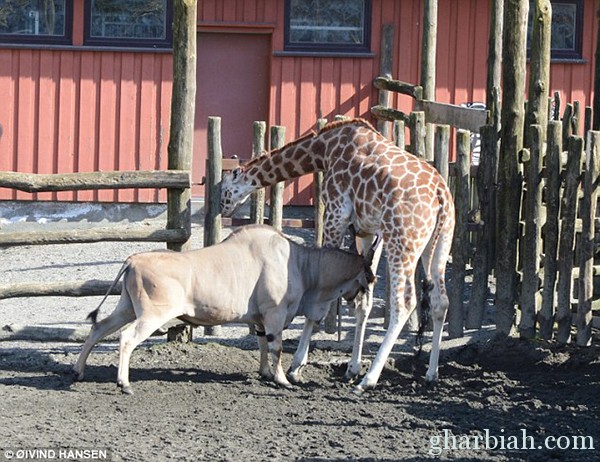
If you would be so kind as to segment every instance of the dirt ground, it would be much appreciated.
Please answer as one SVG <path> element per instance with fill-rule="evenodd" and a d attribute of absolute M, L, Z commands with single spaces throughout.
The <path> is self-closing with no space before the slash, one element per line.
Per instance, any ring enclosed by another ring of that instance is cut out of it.
<path fill-rule="evenodd" d="M 114 340 L 98 346 L 89 359 L 84 382 L 73 382 L 70 372 L 79 352 L 79 343 L 20 340 L 4 329 L 0 344 L 0 460 L 18 460 L 19 450 L 58 448 L 107 450 L 110 460 L 303 461 L 419 461 L 434 458 L 469 461 L 599 461 L 600 361 L 597 333 L 592 347 L 585 349 L 511 339 L 494 340 L 491 333 L 458 343 L 444 342 L 439 381 L 434 386 L 424 383 L 427 351 L 414 358 L 411 333 L 403 335 L 385 368 L 377 388 L 358 398 L 343 381 L 344 363 L 349 359 L 353 318 L 345 316 L 341 342 L 323 332 L 316 336 L 302 384 L 289 391 L 259 380 L 256 340 L 247 334 L 247 328 L 228 328 L 223 338 L 198 337 L 188 345 L 167 344 L 160 337 L 148 341 L 133 353 L 131 365 L 132 396 L 122 395 L 115 384 L 118 355 Z M 112 279 L 126 255 L 157 245 L 105 244 L 1 248 L 0 271 L 5 282 L 52 279 Z M 13 323 L 83 328 L 85 314 L 95 307 L 96 298 L 75 299 L 44 298 L 0 300 L 0 328 Z M 372 359 L 383 333 L 380 318 L 370 322 L 365 357 Z M 298 318 L 286 335 L 284 364 L 289 366 L 303 321 Z M 109 301 L 102 314 L 111 312 L 114 302 Z"/>

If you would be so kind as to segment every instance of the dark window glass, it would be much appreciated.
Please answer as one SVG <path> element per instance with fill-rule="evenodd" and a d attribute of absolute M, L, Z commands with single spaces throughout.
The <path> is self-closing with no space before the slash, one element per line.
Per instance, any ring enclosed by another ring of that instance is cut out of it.
<path fill-rule="evenodd" d="M 172 47 L 172 36 L 171 25 L 172 17 L 171 12 L 172 0 L 92 0 L 86 3 L 86 44 L 121 46 Z"/>
<path fill-rule="evenodd" d="M 328 51 L 351 52 L 370 52 L 370 0 L 286 0 L 285 49 L 291 51 Z"/>
<path fill-rule="evenodd" d="M 70 43 L 71 19 L 72 4 L 70 0 L 0 0 L 0 41 L 15 43 Z"/>
<path fill-rule="evenodd" d="M 563 0 L 561 1 L 552 1 L 551 46 L 551 57 L 555 59 L 582 59 L 583 12 L 583 0 Z M 530 43 L 532 30 L 532 19 L 535 7 L 534 3 L 530 1 L 530 7 L 528 27 L 528 43 Z"/>

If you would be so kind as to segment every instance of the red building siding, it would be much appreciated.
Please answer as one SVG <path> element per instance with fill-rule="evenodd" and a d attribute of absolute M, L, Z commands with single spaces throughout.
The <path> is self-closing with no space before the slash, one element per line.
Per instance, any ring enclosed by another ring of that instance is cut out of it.
<path fill-rule="evenodd" d="M 78 24 L 73 33 L 75 47 L 71 50 L 0 48 L 0 99 L 4 106 L 0 113 L 0 169 L 27 172 L 62 172 L 98 170 L 166 168 L 172 71 L 172 59 L 170 53 L 120 52 L 81 48 L 82 30 Z M 393 77 L 412 83 L 419 82 L 422 0 L 373 0 L 371 57 L 300 56 L 284 53 L 283 46 L 284 2 L 280 0 L 205 0 L 198 3 L 198 29 L 226 33 L 271 33 L 272 53 L 270 68 L 269 124 L 287 126 L 287 139 L 291 140 L 314 128 L 318 117 L 331 118 L 337 114 L 370 118 L 369 110 L 377 101 L 377 94 L 372 85 L 373 78 L 379 74 L 382 25 L 394 24 Z M 485 100 L 486 62 L 489 21 L 489 0 L 439 0 L 436 98 L 440 101 L 458 104 Z M 563 103 L 579 100 L 582 106 L 591 105 L 593 96 L 593 57 L 597 31 L 595 16 L 597 5 L 593 0 L 585 0 L 582 63 L 553 63 L 551 67 L 551 92 L 560 91 Z M 0 189 L 0 199 L 39 199 L 125 201 L 152 201 L 165 198 L 154 191 L 114 191 L 66 193 L 26 194 Z M 286 189 L 286 202 L 309 203 L 311 199 L 310 176 L 292 183 Z M 412 109 L 412 99 L 403 96 L 393 98 L 393 105 L 406 113 Z M 80 2 L 74 2 L 74 17 L 81 16 Z"/>
<path fill-rule="evenodd" d="M 168 134 L 172 77 L 172 59 L 169 53 L 139 53 L 0 49 L 0 99 L 4 107 L 0 114 L 2 133 L 0 140 L 0 170 L 45 173 L 126 169 L 151 169 L 166 168 Z M 43 193 L 33 195 L 0 188 L 0 199 L 139 201 L 157 201 L 157 191 L 143 190 L 138 191 L 126 190 L 119 191 Z"/>

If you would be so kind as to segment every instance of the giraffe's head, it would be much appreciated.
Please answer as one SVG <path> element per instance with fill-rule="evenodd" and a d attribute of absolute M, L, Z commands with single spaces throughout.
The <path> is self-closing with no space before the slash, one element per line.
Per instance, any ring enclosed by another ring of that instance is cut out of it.
<path fill-rule="evenodd" d="M 221 213 L 225 216 L 231 216 L 241 205 L 245 203 L 253 189 L 253 185 L 251 183 L 242 172 L 241 168 L 237 168 L 234 170 L 223 174 L 221 185 L 221 192 L 220 203 Z"/>

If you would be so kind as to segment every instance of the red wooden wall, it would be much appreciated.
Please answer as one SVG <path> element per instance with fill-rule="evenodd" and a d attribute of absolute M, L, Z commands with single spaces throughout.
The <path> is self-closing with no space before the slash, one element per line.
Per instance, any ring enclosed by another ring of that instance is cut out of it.
<path fill-rule="evenodd" d="M 0 169 L 27 172 L 65 172 L 98 170 L 166 168 L 172 73 L 171 53 L 125 52 L 82 48 L 82 30 L 78 25 L 74 30 L 73 48 L 37 49 L 0 47 Z M 370 118 L 369 108 L 377 102 L 377 94 L 371 83 L 379 71 L 379 55 L 382 24 L 395 24 L 393 75 L 400 80 L 417 83 L 419 76 L 422 0 L 373 0 L 371 57 L 293 56 L 283 52 L 284 1 L 279 0 L 205 0 L 198 2 L 198 26 L 215 26 L 224 33 L 248 32 L 252 26 L 271 25 L 273 54 L 270 69 L 270 107 L 268 125 L 285 125 L 289 141 L 313 128 L 318 117 L 331 118 L 337 114 Z M 437 60 L 437 99 L 442 102 L 459 103 L 485 100 L 486 59 L 489 22 L 489 0 L 439 0 L 439 22 Z M 582 63 L 553 63 L 551 69 L 551 91 L 561 91 L 563 103 L 578 100 L 583 105 L 591 105 L 593 85 L 593 56 L 596 39 L 596 1 L 585 0 L 583 58 Z M 29 195 L 0 188 L 0 199 L 34 199 L 129 201 L 152 201 L 165 198 L 154 191 L 86 192 Z M 311 201 L 310 177 L 286 187 L 286 200 L 305 204 Z M 412 101 L 407 96 L 394 99 L 394 106 L 406 112 L 412 109 Z M 81 2 L 74 2 L 75 19 L 81 14 Z"/>

